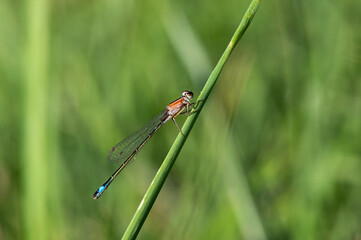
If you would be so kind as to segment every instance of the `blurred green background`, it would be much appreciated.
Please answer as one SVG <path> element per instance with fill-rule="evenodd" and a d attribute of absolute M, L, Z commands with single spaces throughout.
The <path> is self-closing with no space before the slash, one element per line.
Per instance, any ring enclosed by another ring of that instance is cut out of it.
<path fill-rule="evenodd" d="M 171 122 L 162 127 L 99 200 L 93 201 L 92 194 L 118 166 L 107 163 L 106 155 L 112 146 L 147 122 L 186 89 L 195 91 L 196 97 L 225 48 L 248 6 L 250 1 L 122 1 L 110 0 L 90 1 L 2 0 L 0 6 L 0 239 L 120 239 L 179 130 Z M 251 25 L 233 53 L 192 131 L 139 235 L 139 239 L 361 239 L 361 13 L 361 0 L 321 1 L 263 1 Z M 178 124 L 184 123 L 185 115 L 178 117 Z"/>

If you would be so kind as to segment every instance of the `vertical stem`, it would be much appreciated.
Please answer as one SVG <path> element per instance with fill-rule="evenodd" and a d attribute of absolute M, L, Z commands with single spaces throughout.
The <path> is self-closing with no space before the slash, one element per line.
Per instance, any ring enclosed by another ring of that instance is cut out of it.
<path fill-rule="evenodd" d="M 26 29 L 24 73 L 25 71 L 24 82 L 24 110 L 23 125 L 24 129 L 22 155 L 23 167 L 23 200 L 22 204 L 23 210 L 24 238 L 31 239 L 47 239 L 47 219 L 46 192 L 47 150 L 47 93 L 47 77 L 48 33 L 48 0 L 28 0 L 26 6 L 27 14 L 25 19 L 27 24 Z"/>

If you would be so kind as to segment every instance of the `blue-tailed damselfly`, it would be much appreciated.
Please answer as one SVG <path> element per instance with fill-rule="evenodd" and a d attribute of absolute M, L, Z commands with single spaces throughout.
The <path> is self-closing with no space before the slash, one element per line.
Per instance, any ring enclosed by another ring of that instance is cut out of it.
<path fill-rule="evenodd" d="M 189 91 L 184 91 L 181 97 L 167 105 L 165 109 L 142 128 L 136 132 L 130 135 L 124 139 L 112 148 L 108 155 L 108 159 L 113 162 L 124 161 L 120 166 L 101 187 L 100 186 L 93 195 L 93 199 L 98 199 L 109 186 L 114 179 L 124 168 L 129 162 L 144 145 L 161 126 L 169 120 L 172 119 L 181 133 L 182 133 L 175 119 L 185 108 L 186 110 L 186 114 L 189 115 L 189 110 L 193 108 L 194 104 L 190 101 L 193 97 L 193 92 Z"/>

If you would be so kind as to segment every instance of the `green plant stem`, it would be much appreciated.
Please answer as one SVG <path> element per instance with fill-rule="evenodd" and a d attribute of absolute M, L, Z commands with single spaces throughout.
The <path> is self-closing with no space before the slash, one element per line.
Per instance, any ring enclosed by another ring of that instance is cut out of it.
<path fill-rule="evenodd" d="M 49 30 L 48 26 L 49 18 L 49 1 L 43 0 L 26 0 L 26 37 L 24 41 L 25 45 L 24 78 L 24 102 L 23 125 L 24 133 L 22 136 L 22 182 L 23 189 L 22 201 L 23 223 L 22 229 L 24 238 L 31 240 L 35 239 L 40 240 L 45 239 L 49 239 L 49 230 L 50 218 L 46 208 L 47 202 L 47 176 L 48 166 L 47 153 L 48 121 L 47 102 L 48 98 L 47 94 L 48 78 L 47 74 L 48 64 L 48 56 Z"/>
<path fill-rule="evenodd" d="M 148 189 L 124 234 L 122 239 L 135 239 L 139 232 L 160 191 L 169 173 L 187 138 L 198 116 L 209 96 L 229 56 L 248 27 L 254 16 L 260 3 L 260 0 L 253 0 L 246 12 L 226 49 L 208 79 L 197 100 L 196 112 L 188 117 L 183 126 L 182 131 L 184 135 L 180 134 L 179 133 L 171 148 L 158 171 Z"/>

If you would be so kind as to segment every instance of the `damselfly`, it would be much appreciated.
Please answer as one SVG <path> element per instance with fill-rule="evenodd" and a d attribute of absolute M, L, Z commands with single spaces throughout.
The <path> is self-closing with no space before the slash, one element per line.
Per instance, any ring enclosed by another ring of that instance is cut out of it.
<path fill-rule="evenodd" d="M 189 91 L 184 91 L 181 97 L 167 105 L 165 109 L 142 128 L 124 139 L 112 148 L 108 155 L 108 159 L 113 162 L 124 161 L 120 166 L 102 186 L 98 188 L 96 192 L 93 195 L 93 199 L 98 199 L 109 186 L 114 179 L 124 168 L 129 162 L 144 145 L 161 126 L 169 120 L 172 119 L 181 133 L 181 130 L 176 121 L 174 117 L 178 116 L 184 109 L 187 116 L 189 115 L 190 111 L 195 105 L 190 101 L 193 97 L 193 92 Z"/>

